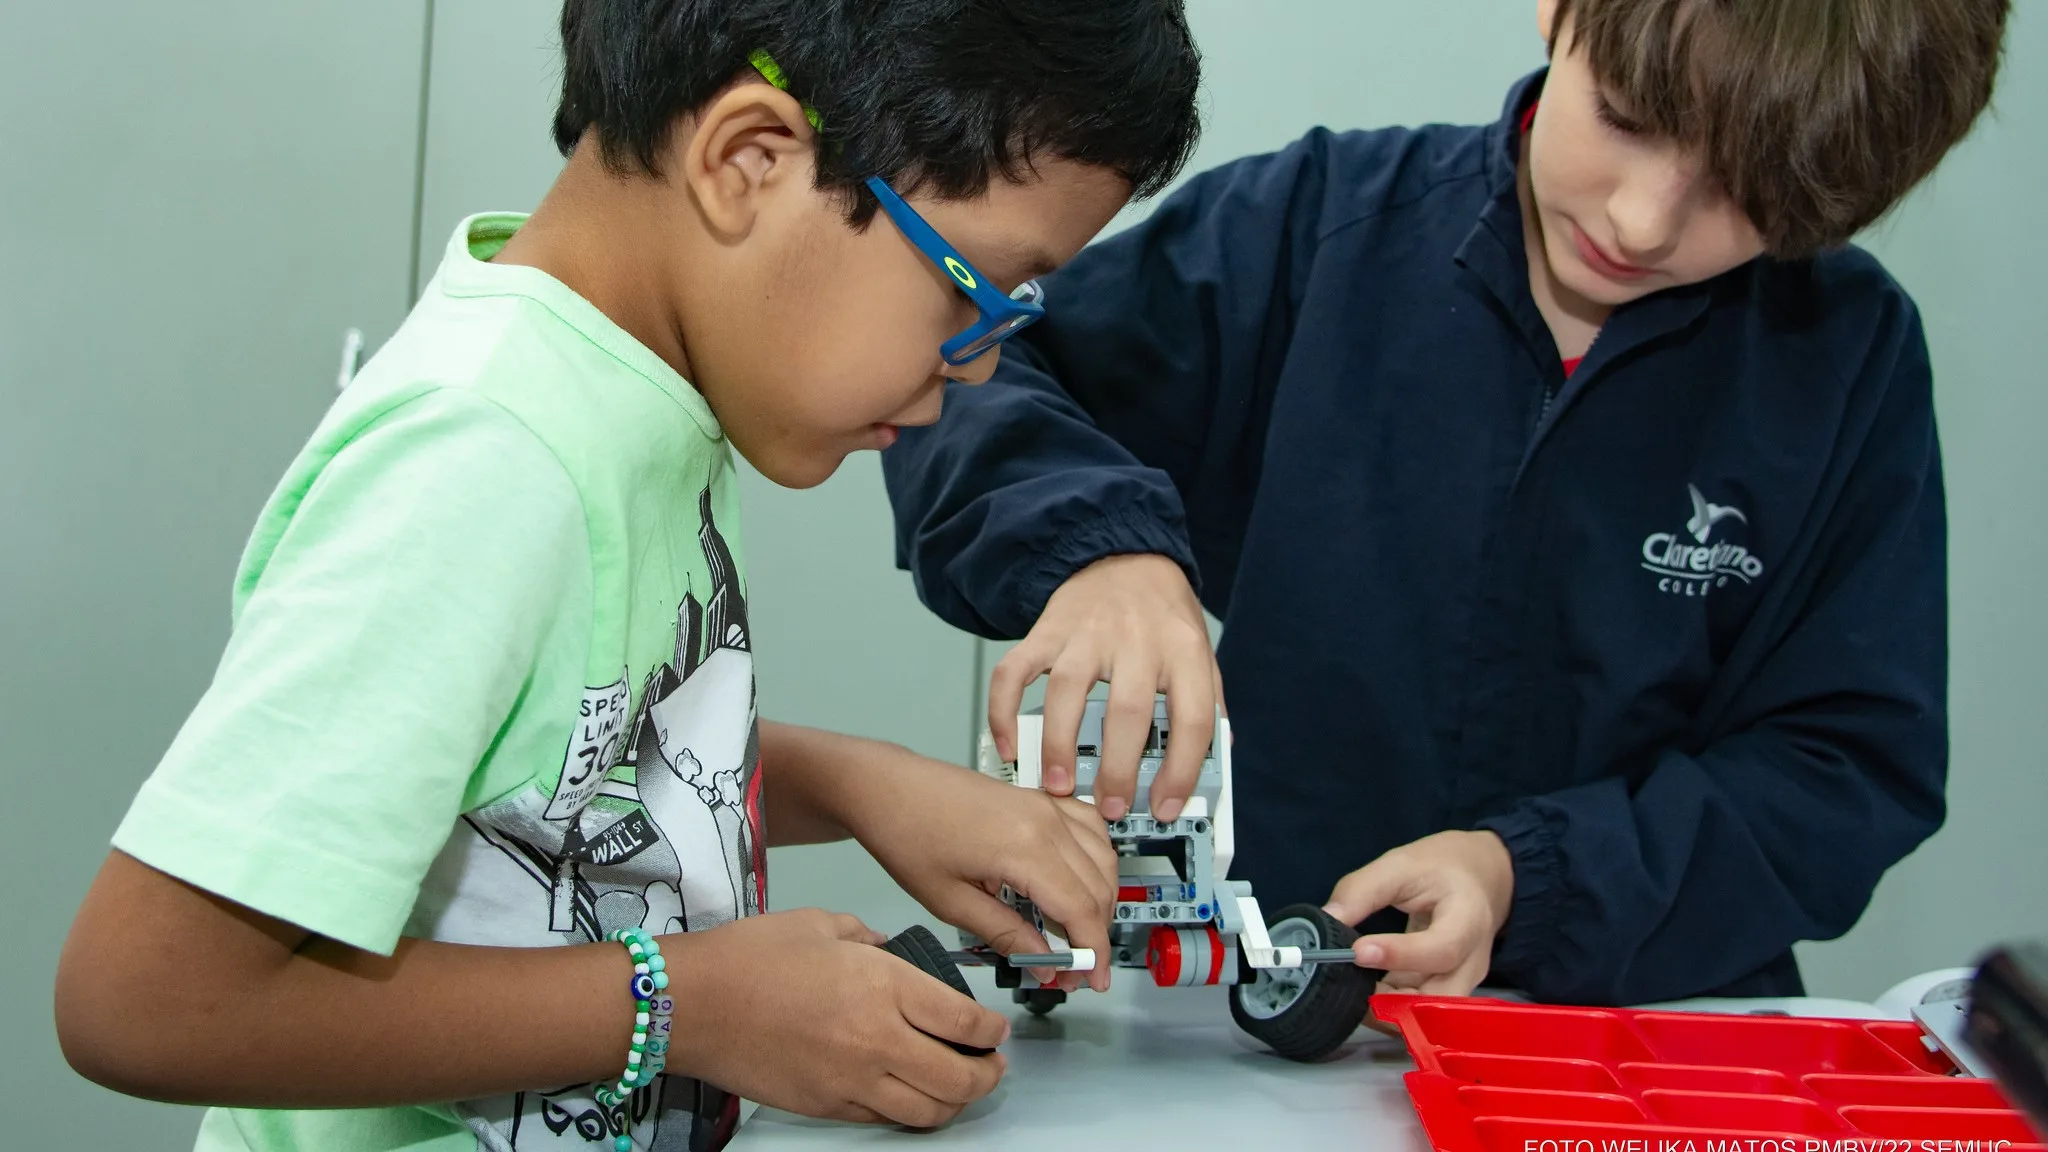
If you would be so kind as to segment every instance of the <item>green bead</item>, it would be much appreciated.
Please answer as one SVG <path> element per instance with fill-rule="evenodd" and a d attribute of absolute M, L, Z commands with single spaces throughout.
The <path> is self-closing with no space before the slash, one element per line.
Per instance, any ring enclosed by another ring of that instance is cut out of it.
<path fill-rule="evenodd" d="M 665 972 L 657 970 L 652 974 L 654 985 L 657 990 L 665 990 L 669 984 L 669 978 Z"/>

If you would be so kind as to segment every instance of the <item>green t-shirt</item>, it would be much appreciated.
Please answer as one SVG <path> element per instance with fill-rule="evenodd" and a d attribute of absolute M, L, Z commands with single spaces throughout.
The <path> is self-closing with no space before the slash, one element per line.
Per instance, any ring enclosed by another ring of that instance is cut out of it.
<path fill-rule="evenodd" d="M 625 924 L 663 933 L 705 929 L 761 910 L 766 892 L 754 686 L 730 449 L 703 398 L 671 368 L 558 281 L 531 267 L 488 264 L 524 219 L 500 215 L 465 220 L 419 305 L 333 406 L 264 509 L 238 572 L 231 639 L 212 684 L 116 831 L 115 847 L 195 886 L 358 948 L 388 954 L 401 935 L 479 945 L 550 946 L 592 941 Z M 729 1126 L 738 1104 L 714 1088 L 667 1076 L 614 1110 L 594 1103 L 591 1085 L 536 1085 L 531 1092 L 440 1107 L 308 1112 L 215 1110 L 205 1119 L 200 1150 L 597 1149 L 629 1130 L 638 1149 L 685 1149 L 694 1123 Z M 478 989 L 510 1012 L 548 988 Z"/>

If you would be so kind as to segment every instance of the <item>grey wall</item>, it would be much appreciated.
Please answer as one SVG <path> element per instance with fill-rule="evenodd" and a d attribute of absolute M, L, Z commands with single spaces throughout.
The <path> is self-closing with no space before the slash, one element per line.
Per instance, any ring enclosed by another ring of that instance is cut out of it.
<path fill-rule="evenodd" d="M 1952 763 L 1949 823 L 1926 846 L 1886 877 L 1868 914 L 1845 939 L 1802 948 L 1801 961 L 1815 987 L 1843 996 L 1872 997 L 1906 974 L 1968 963 L 1987 943 L 2017 935 L 2048 936 L 2048 720 L 2040 655 L 2048 646 L 2048 607 L 2040 591 L 2048 565 L 2048 535 L 2037 526 L 2037 511 L 2048 496 L 2048 458 L 2040 449 L 2048 422 L 2048 304 L 2040 279 L 2048 261 L 2048 234 L 2035 219 L 2048 178 L 2048 6 L 2018 2 L 1994 113 L 1903 208 L 1865 240 L 1921 304 L 1935 369 L 1937 405 L 1947 473 L 1951 542 Z"/>
<path fill-rule="evenodd" d="M 355 326 L 381 341 L 406 311 L 425 0 L 213 0 L 191 4 L 5 4 L 0 9 L 0 276 L 0 767 L 4 767 L 10 828 L 0 845 L 10 895 L 0 945 L 0 1109 L 8 1148 L 98 1147 L 150 1152 L 191 1147 L 197 1113 L 125 1099 L 87 1084 L 62 1065 L 51 1024 L 50 989 L 59 945 L 120 815 L 207 682 L 226 638 L 230 579 L 256 511 L 333 395 L 344 328 Z M 105 958 L 109 979 L 119 979 L 120 956 Z"/>
<path fill-rule="evenodd" d="M 59 942 L 118 816 L 204 686 L 225 638 L 229 582 L 242 541 L 265 495 L 328 401 L 343 328 L 363 327 L 373 348 L 401 318 L 412 282 L 466 211 L 532 207 L 559 163 L 548 146 L 555 0 L 435 0 L 430 98 L 420 99 L 428 0 L 218 0 L 205 6 L 12 4 L 0 8 L 0 100 L 16 113 L 0 123 L 0 501 L 0 760 L 17 818 L 0 857 L 18 892 L 0 949 L 0 1031 L 10 1147 L 74 1146 L 89 1122 L 94 1145 L 149 1152 L 190 1147 L 193 1114 L 95 1090 L 62 1067 L 49 1023 L 49 988 Z M 2032 223 L 2033 191 L 2048 184 L 2048 13 L 2023 3 L 1996 118 L 1872 242 L 1922 302 L 1935 350 L 1953 521 L 1955 765 L 1951 825 L 1887 881 L 1869 916 L 1846 940 L 1804 950 L 1817 993 L 1868 997 L 1902 974 L 1965 960 L 1983 941 L 2048 927 L 2047 786 L 2041 764 L 2048 733 L 2033 654 L 2048 646 L 2048 615 L 2031 589 L 2048 562 L 2032 510 L 2048 491 L 2048 465 L 2034 447 L 2048 423 L 2048 325 L 2037 280 L 2048 242 Z M 973 676 L 997 654 L 931 620 L 890 565 L 888 519 L 874 458 L 861 457 L 815 493 L 787 493 L 747 475 L 745 541 L 757 600 L 763 710 L 773 716 L 897 739 L 936 756 L 964 758 L 981 694 Z M 1196 167 L 1280 145 L 1309 127 L 1491 118 L 1509 79 L 1541 61 L 1530 0 L 1437 0 L 1428 4 L 1190 2 L 1209 64 L 1208 133 Z M 890 929 L 923 917 L 856 848 L 777 850 L 773 902 L 842 906 Z M 424 243 L 412 246 L 416 193 Z"/>

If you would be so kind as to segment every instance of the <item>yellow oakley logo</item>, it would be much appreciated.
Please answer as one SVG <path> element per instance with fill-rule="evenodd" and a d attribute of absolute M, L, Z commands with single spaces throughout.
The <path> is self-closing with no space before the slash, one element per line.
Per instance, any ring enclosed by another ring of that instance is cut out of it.
<path fill-rule="evenodd" d="M 948 272 L 964 287 L 971 290 L 978 286 L 974 276 L 958 259 L 948 255 L 944 260 L 944 265 Z"/>

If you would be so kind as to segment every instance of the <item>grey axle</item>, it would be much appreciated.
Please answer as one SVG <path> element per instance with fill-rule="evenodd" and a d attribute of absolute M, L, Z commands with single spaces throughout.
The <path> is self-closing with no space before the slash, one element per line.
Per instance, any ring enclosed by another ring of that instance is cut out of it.
<path fill-rule="evenodd" d="M 1041 968 L 1060 969 L 1073 967 L 1074 957 L 1071 952 L 1017 953 L 1006 958 L 1009 965 L 1018 968 Z M 1355 963 L 1357 958 L 1350 949 L 1302 949 L 1302 967 L 1324 964 Z M 959 966 L 993 966 L 1006 959 L 995 953 L 981 950 L 951 951 L 948 956 Z"/>

